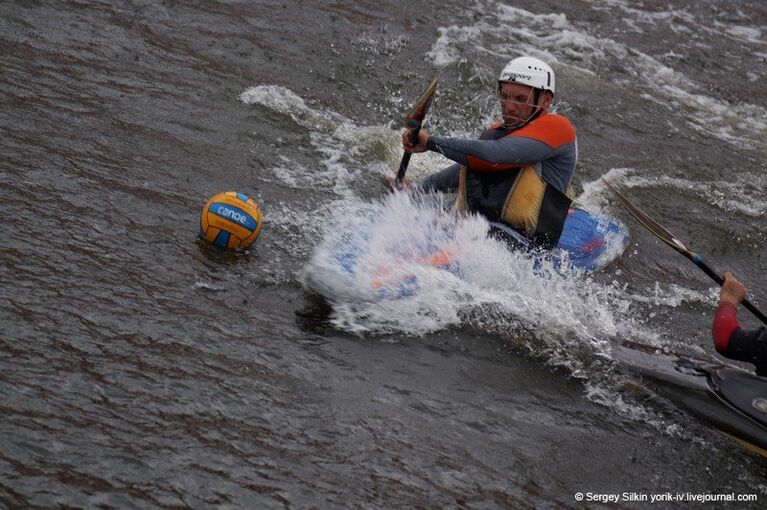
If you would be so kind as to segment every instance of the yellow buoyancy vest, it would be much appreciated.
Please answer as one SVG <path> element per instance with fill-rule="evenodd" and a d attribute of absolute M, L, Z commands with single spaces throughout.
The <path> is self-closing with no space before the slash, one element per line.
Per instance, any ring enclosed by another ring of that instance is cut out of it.
<path fill-rule="evenodd" d="M 507 195 L 500 213 L 500 218 L 502 222 L 510 226 L 538 244 L 548 247 L 555 247 L 561 234 L 571 201 L 566 195 L 544 181 L 531 165 L 517 171 L 515 176 L 510 176 L 514 181 Z M 467 196 L 467 167 L 462 167 L 460 171 L 456 208 L 460 211 L 470 211 Z"/>

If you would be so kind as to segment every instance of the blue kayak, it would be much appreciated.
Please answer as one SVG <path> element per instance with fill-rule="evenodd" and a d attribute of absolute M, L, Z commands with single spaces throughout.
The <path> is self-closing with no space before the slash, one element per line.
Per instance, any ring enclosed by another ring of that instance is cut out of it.
<path fill-rule="evenodd" d="M 628 231 L 612 220 L 595 216 L 584 210 L 576 208 L 570 208 L 562 233 L 556 248 L 568 254 L 570 262 L 574 267 L 588 271 L 592 271 L 605 266 L 620 256 L 628 244 Z"/>
<path fill-rule="evenodd" d="M 371 238 L 375 220 L 371 219 L 369 223 L 362 223 L 355 232 L 340 236 L 324 259 L 324 267 L 331 266 L 335 277 L 331 279 L 308 275 L 307 286 L 330 300 L 335 300 L 344 289 L 364 281 L 376 299 L 402 299 L 413 295 L 420 288 L 416 274 L 401 271 L 402 266 L 434 268 L 446 271 L 462 279 L 461 267 L 450 248 L 445 248 L 445 233 L 436 229 L 435 240 L 420 241 L 416 246 L 404 245 L 401 253 L 389 253 L 394 263 L 371 267 L 365 259 L 373 250 Z M 498 232 L 512 249 L 519 249 L 530 254 L 535 272 L 544 265 L 545 260 L 552 261 L 548 267 L 563 271 L 593 271 L 604 267 L 621 256 L 628 243 L 628 231 L 610 218 L 592 214 L 582 209 L 571 208 L 569 212 L 556 248 L 546 251 L 531 249 L 526 238 L 503 224 L 491 223 L 491 234 L 498 238 Z"/>

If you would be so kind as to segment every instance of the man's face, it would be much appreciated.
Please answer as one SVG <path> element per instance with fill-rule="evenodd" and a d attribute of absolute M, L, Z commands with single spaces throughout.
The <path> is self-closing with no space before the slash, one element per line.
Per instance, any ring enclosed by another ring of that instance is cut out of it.
<path fill-rule="evenodd" d="M 527 85 L 512 83 L 502 83 L 500 93 L 500 102 L 503 121 L 505 126 L 513 126 L 527 120 L 535 111 L 535 107 L 534 100 L 535 96 L 533 88 Z"/>

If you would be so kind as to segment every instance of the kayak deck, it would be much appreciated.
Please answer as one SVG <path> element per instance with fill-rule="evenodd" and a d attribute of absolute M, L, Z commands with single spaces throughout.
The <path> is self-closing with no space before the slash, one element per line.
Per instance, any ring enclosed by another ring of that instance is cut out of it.
<path fill-rule="evenodd" d="M 659 394 L 681 407 L 700 420 L 734 438 L 749 449 L 767 457 L 767 379 L 760 377 L 716 363 L 690 358 L 676 354 L 667 354 L 648 346 L 634 342 L 625 341 L 613 348 L 613 356 L 625 368 L 651 382 Z"/>
<path fill-rule="evenodd" d="M 416 245 L 404 245 L 400 248 L 389 248 L 392 262 L 370 267 L 367 258 L 375 244 L 375 218 L 371 218 L 370 222 L 357 225 L 358 231 L 353 235 L 341 236 L 324 257 L 323 267 L 332 269 L 336 274 L 335 280 L 343 280 L 348 282 L 369 281 L 372 292 L 380 299 L 399 299 L 412 296 L 419 288 L 418 278 L 413 274 L 403 274 L 401 267 L 408 264 L 445 270 L 460 278 L 464 275 L 452 251 L 460 251 L 460 246 L 453 248 L 445 247 L 444 239 L 450 239 L 450 235 L 440 231 L 435 233 L 440 242 L 433 242 L 428 239 Z M 608 218 L 600 217 L 581 209 L 570 208 L 557 248 L 550 251 L 530 250 L 529 241 L 506 225 L 491 223 L 491 236 L 501 233 L 501 238 L 509 244 L 511 248 L 529 252 L 536 270 L 544 260 L 550 260 L 554 269 L 592 271 L 602 268 L 616 259 L 622 254 L 628 243 L 628 234 L 625 228 Z M 309 274 L 307 280 L 308 287 L 331 300 L 336 299 L 338 291 L 344 286 Z"/>
<path fill-rule="evenodd" d="M 621 255 L 628 243 L 628 232 L 614 221 L 596 216 L 584 210 L 576 208 L 570 208 L 561 236 L 556 248 L 567 252 L 572 265 L 578 268 L 591 271 L 600 268 Z"/>

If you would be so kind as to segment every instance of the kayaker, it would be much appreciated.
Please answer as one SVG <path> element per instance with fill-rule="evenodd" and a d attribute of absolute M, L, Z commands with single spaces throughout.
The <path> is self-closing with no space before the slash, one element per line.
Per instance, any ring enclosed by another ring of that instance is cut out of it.
<path fill-rule="evenodd" d="M 767 327 L 762 327 L 755 330 L 742 330 L 737 319 L 737 308 L 746 297 L 747 292 L 743 284 L 734 277 L 731 272 L 726 272 L 720 294 L 719 305 L 712 326 L 714 343 L 717 351 L 722 355 L 730 359 L 752 363 L 756 368 L 756 374 L 760 376 L 767 376 Z"/>
<path fill-rule="evenodd" d="M 441 153 L 456 163 L 418 183 L 418 187 L 426 191 L 457 192 L 457 208 L 463 211 L 478 212 L 489 220 L 514 229 L 539 245 L 555 246 L 559 237 L 571 202 L 566 193 L 575 169 L 578 153 L 575 129 L 565 117 L 548 111 L 555 94 L 555 76 L 550 66 L 539 59 L 525 56 L 513 59 L 502 70 L 498 82 L 502 121 L 485 130 L 477 140 L 434 136 L 421 129 L 416 143 L 411 142 L 408 129 L 402 133 L 403 150 L 414 153 L 430 150 Z"/>

